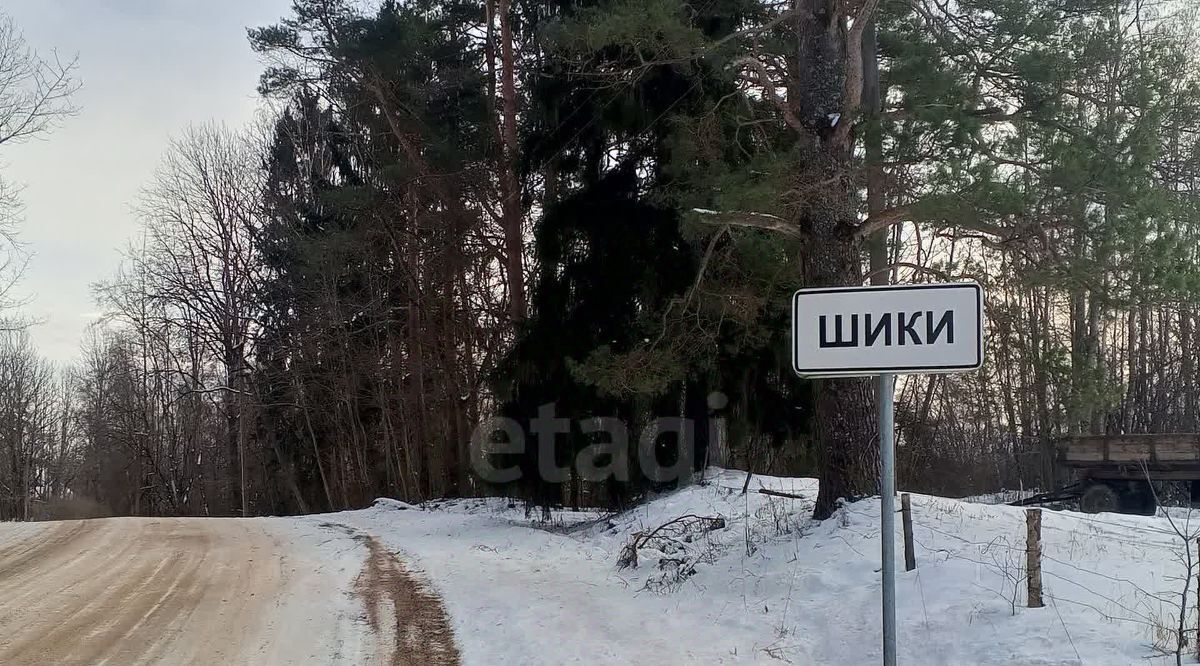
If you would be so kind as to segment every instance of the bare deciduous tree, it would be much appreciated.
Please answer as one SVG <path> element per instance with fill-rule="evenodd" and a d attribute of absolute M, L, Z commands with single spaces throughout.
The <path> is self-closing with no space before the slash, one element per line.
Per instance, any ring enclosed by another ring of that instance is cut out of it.
<path fill-rule="evenodd" d="M 18 142 L 49 130 L 64 117 L 76 111 L 69 98 L 81 85 L 75 76 L 76 59 L 61 60 L 55 52 L 45 59 L 29 46 L 11 18 L 0 12 L 0 145 Z M 25 261 L 16 238 L 20 206 L 17 186 L 0 178 L 0 239 L 6 246 L 0 264 L 0 308 L 9 309 L 18 304 L 11 296 L 13 286 L 22 273 Z M 0 322 L 0 329 L 9 330 L 20 327 L 12 322 Z"/>
<path fill-rule="evenodd" d="M 249 392 L 247 355 L 256 315 L 255 291 L 260 282 L 256 240 L 259 218 L 263 173 L 252 143 L 246 137 L 215 125 L 195 126 L 173 142 L 151 185 L 143 193 L 141 211 L 147 226 L 147 248 L 135 260 L 144 262 L 150 297 L 184 316 L 183 321 L 223 368 L 222 386 L 200 388 L 220 390 L 226 417 L 226 453 L 233 469 L 229 493 L 230 504 L 247 511 L 245 468 L 246 426 L 244 418 Z"/>
<path fill-rule="evenodd" d="M 70 99 L 80 84 L 75 76 L 76 59 L 62 60 L 53 52 L 50 58 L 44 58 L 29 46 L 11 18 L 0 13 L 0 145 L 28 138 L 49 129 L 64 116 L 75 112 Z"/>

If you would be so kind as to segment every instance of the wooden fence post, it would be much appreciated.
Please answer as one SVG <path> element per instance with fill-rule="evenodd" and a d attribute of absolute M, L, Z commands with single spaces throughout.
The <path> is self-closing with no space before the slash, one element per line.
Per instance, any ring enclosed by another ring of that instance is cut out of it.
<path fill-rule="evenodd" d="M 1041 508 L 1027 509 L 1027 541 L 1026 550 L 1027 560 L 1026 564 L 1027 576 L 1027 595 L 1029 608 L 1039 608 L 1044 606 L 1042 596 L 1041 557 Z"/>
<path fill-rule="evenodd" d="M 912 520 L 910 495 L 904 492 L 901 496 L 905 566 L 907 572 L 916 569 L 915 551 L 914 546 Z"/>

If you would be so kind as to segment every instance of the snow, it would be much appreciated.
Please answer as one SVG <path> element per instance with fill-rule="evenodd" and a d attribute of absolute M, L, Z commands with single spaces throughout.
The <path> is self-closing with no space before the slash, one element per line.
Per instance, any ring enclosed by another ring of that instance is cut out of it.
<path fill-rule="evenodd" d="M 281 568 L 291 591 L 275 602 L 271 613 L 266 614 L 268 624 L 265 633 L 272 637 L 271 652 L 257 655 L 255 661 L 259 663 L 363 663 L 367 655 L 371 655 L 374 641 L 364 617 L 363 601 L 354 593 L 354 585 L 363 568 L 366 550 L 361 543 L 334 523 L 308 518 L 300 520 L 287 518 L 253 518 L 280 543 Z"/>
<path fill-rule="evenodd" d="M 376 657 L 390 654 L 363 618 L 363 600 L 354 595 L 354 584 L 363 568 L 365 548 L 345 527 L 284 518 L 228 518 L 123 517 L 78 521 L 0 524 L 0 661 L 11 665 L 62 663 L 119 664 L 145 663 L 340 664 L 384 663 Z"/>
<path fill-rule="evenodd" d="M 754 476 L 748 494 L 741 494 L 745 473 L 710 469 L 706 483 L 663 495 L 629 512 L 612 516 L 595 511 L 556 511 L 550 524 L 528 519 L 520 508 L 502 499 L 442 501 L 415 506 L 384 499 L 366 510 L 299 519 L 346 525 L 376 536 L 442 595 L 466 664 L 725 664 L 729 663 L 868 664 L 880 661 L 879 501 L 868 499 L 843 507 L 834 518 L 819 523 L 809 520 L 817 481 Z M 897 574 L 900 661 L 911 664 L 1174 664 L 1158 648 L 1171 640 L 1163 630 L 1176 625 L 1184 542 L 1175 535 L 1167 518 L 1043 512 L 1045 609 L 1024 609 L 1025 509 L 912 495 L 917 570 Z M 637 568 L 619 569 L 617 563 L 632 537 L 685 515 L 724 518 L 724 527 L 640 549 Z M 796 500 L 756 492 L 761 487 L 803 496 Z M 1189 511 L 1173 508 L 1171 515 L 1181 526 Z M 681 579 L 672 574 L 679 565 L 695 573 Z M 1200 512 L 1190 526 L 1200 527 Z"/>
<path fill-rule="evenodd" d="M 32 522 L 4 521 L 0 530 L 0 552 L 18 546 L 34 538 L 46 529 L 48 524 L 44 522 Z"/>

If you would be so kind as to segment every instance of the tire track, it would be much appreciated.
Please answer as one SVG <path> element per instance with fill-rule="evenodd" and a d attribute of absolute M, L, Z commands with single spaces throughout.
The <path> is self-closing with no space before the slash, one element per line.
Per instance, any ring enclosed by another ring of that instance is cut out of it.
<path fill-rule="evenodd" d="M 0 578 L 8 579 L 17 575 L 24 569 L 35 564 L 48 554 L 70 543 L 85 531 L 83 521 L 71 521 L 56 524 L 39 534 L 35 538 L 13 544 L 0 549 Z"/>
<path fill-rule="evenodd" d="M 365 605 L 369 625 L 385 644 L 385 651 L 391 653 L 385 662 L 392 666 L 459 666 L 460 657 L 449 622 L 439 599 L 409 573 L 402 563 L 386 550 L 375 537 L 362 535 L 358 539 L 366 544 L 368 552 L 364 568 L 355 585 L 355 590 Z M 390 646 L 386 645 L 388 635 L 392 638 Z"/>
<path fill-rule="evenodd" d="M 53 524 L 23 542 L 0 548 L 0 664 L 7 666 L 40 666 L 44 664 L 106 664 L 124 666 L 149 663 L 194 664 L 250 664 L 272 637 L 261 630 L 268 615 L 286 608 L 289 601 L 305 592 L 284 586 L 277 561 L 284 556 L 267 523 L 221 519 L 140 519 L 124 518 Z M 311 633 L 314 642 L 322 640 L 321 618 L 313 618 Z M 280 663 L 295 663 L 285 646 Z"/>
<path fill-rule="evenodd" d="M 392 666 L 458 666 L 460 659 L 447 618 L 437 597 L 372 537 L 347 528 L 286 519 L 227 519 L 117 518 L 20 526 L 0 525 L 0 665 L 13 666 L 72 664 L 135 666 L 142 664 L 388 664 Z"/>

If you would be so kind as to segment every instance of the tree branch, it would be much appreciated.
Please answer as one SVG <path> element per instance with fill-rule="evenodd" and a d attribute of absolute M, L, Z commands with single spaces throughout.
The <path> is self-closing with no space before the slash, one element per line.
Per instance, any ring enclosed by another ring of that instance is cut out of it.
<path fill-rule="evenodd" d="M 797 226 L 780 217 L 771 214 L 743 211 L 716 211 L 698 208 L 693 208 L 692 212 L 698 214 L 698 220 L 705 224 L 725 225 L 752 228 L 779 233 L 788 236 L 796 238 L 806 238 L 807 234 Z"/>
<path fill-rule="evenodd" d="M 868 217 L 854 232 L 854 237 L 861 240 L 895 224 L 910 216 L 913 211 L 913 206 L 909 204 L 888 208 Z"/>
<path fill-rule="evenodd" d="M 760 60 L 752 56 L 743 56 L 734 60 L 734 65 L 754 71 L 756 77 L 744 79 L 749 82 L 762 88 L 764 95 L 780 110 L 786 123 L 795 130 L 806 131 L 805 126 L 796 115 L 786 100 L 780 97 L 765 64 Z"/>

